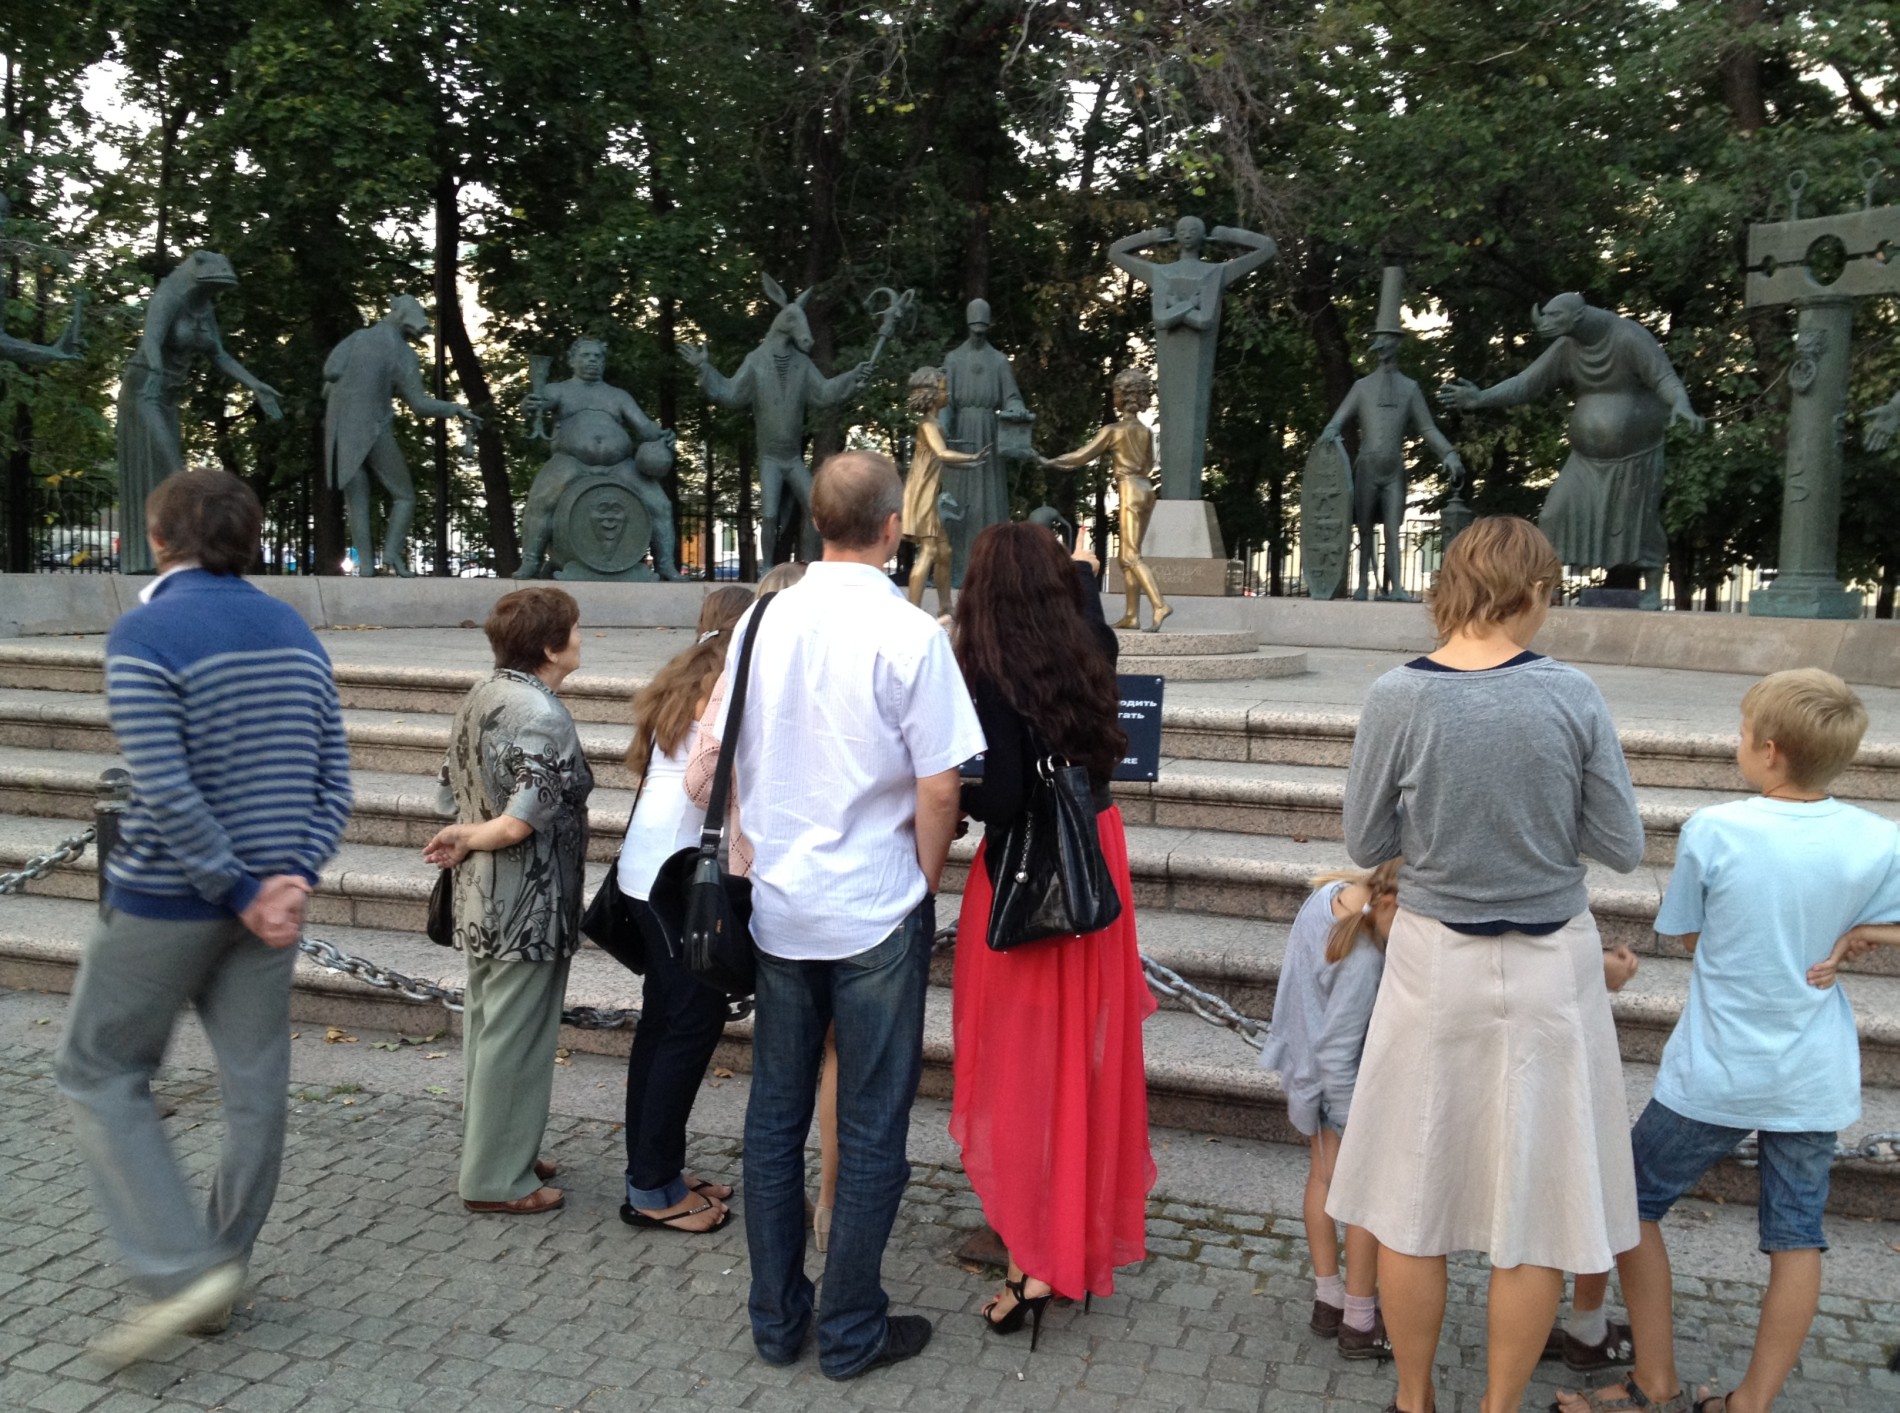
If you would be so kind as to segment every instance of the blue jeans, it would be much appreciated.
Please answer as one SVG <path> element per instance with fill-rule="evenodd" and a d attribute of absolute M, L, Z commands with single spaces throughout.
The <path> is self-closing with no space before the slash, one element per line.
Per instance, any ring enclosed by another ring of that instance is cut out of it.
<path fill-rule="evenodd" d="M 824 1296 L 817 1318 L 820 1371 L 833 1378 L 852 1377 L 884 1351 L 889 1301 L 881 1285 L 881 1259 L 911 1170 L 906 1156 L 909 1116 L 920 1078 L 924 1007 L 934 926 L 934 898 L 926 898 L 881 944 L 843 961 L 792 961 L 758 953 L 751 1091 L 745 1126 L 746 1231 L 752 1275 L 749 1308 L 755 1345 L 766 1362 L 785 1365 L 797 1359 L 813 1317 L 814 1285 L 805 1272 L 805 1162 L 826 1030 L 835 1023 L 838 1061 L 838 1184 L 824 1272 Z"/>
<path fill-rule="evenodd" d="M 1758 1205 L 1759 1249 L 1763 1252 L 1829 1249 L 1822 1225 L 1837 1137 L 1836 1133 L 1757 1131 L 1760 1186 Z M 1652 1098 L 1631 1133 L 1640 1220 L 1658 1223 L 1674 1203 L 1747 1136 L 1750 1130 L 1709 1124 L 1684 1116 Z"/>

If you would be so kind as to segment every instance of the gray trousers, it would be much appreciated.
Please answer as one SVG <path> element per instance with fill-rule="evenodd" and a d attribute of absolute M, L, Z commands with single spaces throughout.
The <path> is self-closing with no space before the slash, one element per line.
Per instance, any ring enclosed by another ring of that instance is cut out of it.
<path fill-rule="evenodd" d="M 533 1170 L 548 1118 L 561 1014 L 570 961 L 491 960 L 468 955 L 462 1042 L 465 1066 L 464 1137 L 458 1189 L 463 1200 L 507 1202 L 529 1195 L 542 1185 Z"/>
<path fill-rule="evenodd" d="M 103 909 L 85 949 L 56 1064 L 57 1085 L 71 1103 L 75 1132 L 100 1207 L 136 1284 L 152 1299 L 171 1295 L 217 1265 L 248 1259 L 278 1185 L 284 1141 L 290 1061 L 289 1001 L 296 949 L 271 949 L 236 920 L 165 922 Z M 202 1210 L 166 1138 L 149 1088 L 185 1004 L 195 1007 L 217 1059 L 226 1137 L 207 1208 Z"/>

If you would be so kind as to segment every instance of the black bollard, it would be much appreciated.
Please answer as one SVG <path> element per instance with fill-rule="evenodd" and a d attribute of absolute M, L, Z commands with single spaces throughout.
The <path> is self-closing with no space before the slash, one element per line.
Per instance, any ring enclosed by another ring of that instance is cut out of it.
<path fill-rule="evenodd" d="M 104 872 L 108 858 L 118 842 L 120 817 L 129 803 L 131 791 L 131 778 L 129 772 L 118 766 L 103 771 L 98 784 L 95 805 L 95 850 L 101 882 L 100 893 L 104 894 Z"/>

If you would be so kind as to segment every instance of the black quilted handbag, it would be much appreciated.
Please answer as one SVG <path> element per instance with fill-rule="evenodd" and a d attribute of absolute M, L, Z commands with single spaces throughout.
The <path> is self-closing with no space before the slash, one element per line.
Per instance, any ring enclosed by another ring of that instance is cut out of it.
<path fill-rule="evenodd" d="M 756 601 L 736 666 L 721 749 L 699 844 L 676 852 L 663 863 L 650 893 L 649 906 L 670 948 L 703 983 L 733 999 L 750 995 L 755 988 L 756 964 L 750 925 L 752 901 L 750 880 L 726 871 L 723 845 L 734 758 L 747 692 L 753 648 L 761 620 L 774 594 L 766 594 Z"/>
<path fill-rule="evenodd" d="M 1002 834 L 987 940 L 990 950 L 1003 951 L 1037 940 L 1099 931 L 1121 917 L 1122 903 L 1102 853 L 1088 771 L 1050 756 L 1040 761 L 1025 809 Z"/>

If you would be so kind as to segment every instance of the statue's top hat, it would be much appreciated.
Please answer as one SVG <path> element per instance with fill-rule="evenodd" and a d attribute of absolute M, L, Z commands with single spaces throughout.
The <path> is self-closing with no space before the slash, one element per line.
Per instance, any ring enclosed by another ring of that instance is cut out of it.
<path fill-rule="evenodd" d="M 1384 266 L 1378 312 L 1374 334 L 1401 336 L 1405 333 L 1401 320 L 1401 307 L 1404 283 L 1404 271 L 1401 265 Z"/>

